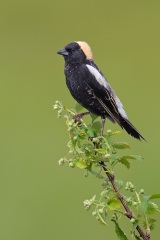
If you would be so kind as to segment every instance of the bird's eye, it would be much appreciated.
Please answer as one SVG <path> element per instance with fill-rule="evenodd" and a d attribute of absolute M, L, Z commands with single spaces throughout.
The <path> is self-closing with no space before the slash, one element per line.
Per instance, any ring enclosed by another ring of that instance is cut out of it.
<path fill-rule="evenodd" d="M 73 53 L 75 50 L 76 49 L 67 48 L 66 49 L 69 53 Z"/>

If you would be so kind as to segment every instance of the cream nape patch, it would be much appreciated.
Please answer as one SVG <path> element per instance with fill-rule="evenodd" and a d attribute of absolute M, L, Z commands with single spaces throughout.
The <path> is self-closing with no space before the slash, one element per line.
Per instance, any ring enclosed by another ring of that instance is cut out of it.
<path fill-rule="evenodd" d="M 77 41 L 77 42 L 85 54 L 87 59 L 92 59 L 93 61 L 93 54 L 91 49 L 89 45 L 85 42 L 81 41 Z"/>

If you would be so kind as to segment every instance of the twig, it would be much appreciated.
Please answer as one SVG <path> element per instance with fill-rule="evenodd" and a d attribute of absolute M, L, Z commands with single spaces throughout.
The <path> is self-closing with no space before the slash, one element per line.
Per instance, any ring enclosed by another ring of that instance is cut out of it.
<path fill-rule="evenodd" d="M 102 160 L 100 163 L 106 174 L 108 178 L 111 183 L 114 190 L 117 194 L 117 196 L 121 202 L 126 212 L 125 216 L 126 215 L 129 219 L 132 219 L 133 215 L 132 216 L 132 212 L 127 205 L 123 197 L 119 191 L 119 190 L 116 185 L 114 180 L 115 178 L 114 173 L 109 173 L 104 162 Z M 147 230 L 146 235 L 140 227 L 138 224 L 136 228 L 139 233 L 141 238 L 145 240 L 150 240 L 150 232 L 148 231 Z"/>

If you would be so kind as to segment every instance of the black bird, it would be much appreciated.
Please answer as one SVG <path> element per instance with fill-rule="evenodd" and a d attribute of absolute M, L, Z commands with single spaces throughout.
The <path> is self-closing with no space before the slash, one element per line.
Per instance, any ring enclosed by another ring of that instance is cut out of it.
<path fill-rule="evenodd" d="M 121 102 L 114 91 L 109 84 L 102 73 L 99 69 L 94 62 L 92 52 L 90 46 L 85 42 L 80 41 L 76 42 L 73 42 L 67 45 L 56 53 L 63 55 L 65 62 L 65 66 L 64 71 L 66 78 L 66 83 L 68 87 L 73 98 L 90 112 L 96 115 L 101 116 L 102 120 L 102 135 L 104 127 L 105 119 L 106 117 L 114 123 L 118 123 L 122 129 L 124 129 L 133 137 L 140 140 L 143 139 L 145 140 L 138 130 L 135 128 L 129 120 Z"/>

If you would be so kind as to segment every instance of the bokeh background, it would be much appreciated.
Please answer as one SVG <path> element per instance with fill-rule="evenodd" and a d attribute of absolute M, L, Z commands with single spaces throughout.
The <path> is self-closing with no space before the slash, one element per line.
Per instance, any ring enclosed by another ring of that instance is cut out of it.
<path fill-rule="evenodd" d="M 109 223 L 109 227 L 102 226 L 91 216 L 91 211 L 85 212 L 82 202 L 87 198 L 100 193 L 101 189 L 99 180 L 92 176 L 84 178 L 84 172 L 78 169 L 71 169 L 66 166 L 59 167 L 57 162 L 62 157 L 66 155 L 67 151 L 66 143 L 68 139 L 64 119 L 57 119 L 56 113 L 52 108 L 55 100 L 59 100 L 72 109 L 75 104 L 66 87 L 63 71 L 64 60 L 55 53 L 68 43 L 77 40 L 85 40 L 91 45 L 96 62 L 113 87 L 123 103 L 130 119 L 148 141 L 146 142 L 139 142 L 131 138 L 124 132 L 119 138 L 130 143 L 132 147 L 130 153 L 144 156 L 144 162 L 134 162 L 130 171 L 123 166 L 116 170 L 117 177 L 132 181 L 138 189 L 144 188 L 146 195 L 159 192 L 159 184 L 160 178 L 159 171 L 160 107 L 159 109 L 160 96 L 159 92 L 160 86 L 160 1 L 137 0 L 131 1 L 107 0 L 93 1 L 83 0 L 79 1 L 49 0 L 0 0 L 0 149 L 0 240 L 22 240 L 85 239 L 116 239 L 113 223 Z M 160 233 L 158 220 L 157 229 L 153 232 L 152 239 L 157 239 Z M 107 122 L 107 128 L 119 130 L 119 127 Z M 125 218 L 121 226 L 130 227 L 129 221 Z"/>

